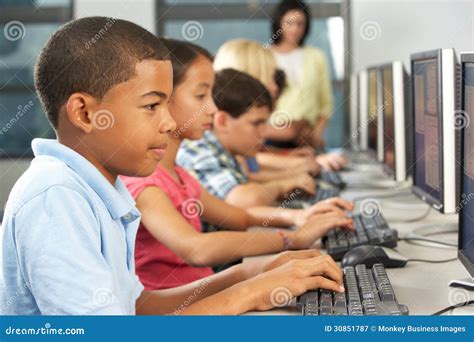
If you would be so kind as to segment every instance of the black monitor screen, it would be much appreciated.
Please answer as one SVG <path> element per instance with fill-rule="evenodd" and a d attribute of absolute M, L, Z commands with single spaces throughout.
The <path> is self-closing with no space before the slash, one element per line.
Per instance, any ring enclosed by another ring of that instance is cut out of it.
<path fill-rule="evenodd" d="M 393 95 L 393 80 L 392 67 L 391 65 L 388 67 L 384 67 L 382 73 L 383 95 L 383 114 L 384 122 L 383 126 L 384 136 L 384 162 L 389 169 L 393 172 L 395 171 L 395 153 L 394 120 Z"/>
<path fill-rule="evenodd" d="M 439 94 L 438 85 L 438 67 L 437 59 L 428 59 L 413 62 L 413 68 L 415 124 L 415 157 L 414 155 L 415 166 L 414 185 L 441 203 L 441 176 L 440 125 L 440 111 L 438 99 Z"/>
<path fill-rule="evenodd" d="M 374 69 L 369 69 L 368 76 L 368 146 L 369 150 L 376 151 L 377 149 L 377 109 L 378 105 L 377 100 L 377 82 L 378 84 L 377 75 L 377 69 L 373 68 Z"/>
<path fill-rule="evenodd" d="M 465 63 L 463 79 L 464 80 L 463 97 L 463 108 L 467 116 L 466 123 L 464 130 L 463 147 L 463 185 L 461 202 L 460 219 L 461 224 L 460 233 L 461 249 L 464 255 L 470 262 L 474 264 L 474 178 L 474 89 L 474 63 Z"/>

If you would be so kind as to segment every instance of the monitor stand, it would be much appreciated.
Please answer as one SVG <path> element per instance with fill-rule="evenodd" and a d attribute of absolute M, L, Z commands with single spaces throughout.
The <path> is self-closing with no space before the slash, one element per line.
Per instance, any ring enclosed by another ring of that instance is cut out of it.
<path fill-rule="evenodd" d="M 474 291 L 474 279 L 472 278 L 467 278 L 465 279 L 455 280 L 451 280 L 448 285 L 451 287 L 456 287 L 463 288 L 469 291 Z"/>
<path fill-rule="evenodd" d="M 397 182 L 391 179 L 374 179 L 374 180 L 363 182 L 357 183 L 359 182 L 348 182 L 347 189 L 360 189 L 360 188 L 368 190 L 373 189 L 377 190 L 380 189 L 400 189 L 400 190 L 408 186 L 406 182 Z"/>
<path fill-rule="evenodd" d="M 416 244 L 423 245 L 427 245 L 431 247 L 444 248 L 457 248 L 458 242 L 453 240 L 449 241 L 443 241 L 446 245 L 440 245 L 436 239 L 429 238 L 433 235 L 453 233 L 458 233 L 458 228 L 457 224 L 448 224 L 443 226 L 434 224 L 428 224 L 415 229 L 411 232 L 406 235 L 405 238 L 415 238 L 422 238 L 426 241 L 422 241 L 412 240 L 411 242 Z"/>

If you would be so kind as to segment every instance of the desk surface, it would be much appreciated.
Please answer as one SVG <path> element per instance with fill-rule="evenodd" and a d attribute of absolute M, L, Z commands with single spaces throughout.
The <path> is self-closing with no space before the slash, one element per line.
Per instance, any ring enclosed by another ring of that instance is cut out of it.
<path fill-rule="evenodd" d="M 395 291 L 399 303 L 407 305 L 411 315 L 429 315 L 448 306 L 474 299 L 474 293 L 460 288 L 450 288 L 448 284 L 450 280 L 468 278 L 469 275 L 461 263 L 457 260 L 445 263 L 436 264 L 421 262 L 409 262 L 404 268 L 386 269 Z M 391 227 L 397 229 L 399 233 L 399 237 L 403 237 L 417 228 L 422 226 L 453 227 L 457 228 L 457 215 L 443 215 L 433 209 L 426 218 L 413 222 L 402 222 L 422 217 L 428 210 L 428 206 L 411 194 L 406 197 L 377 199 L 377 195 L 387 194 L 398 190 L 392 189 L 365 189 L 356 184 L 379 183 L 389 180 L 384 175 L 380 166 L 372 166 L 341 173 L 344 180 L 348 182 L 349 186 L 340 196 L 349 200 L 356 197 L 369 195 L 380 203 L 383 214 Z M 399 241 L 396 250 L 410 259 L 419 259 L 440 260 L 453 258 L 457 257 L 457 248 L 451 247 L 437 247 L 424 242 L 417 243 L 413 242 Z M 261 313 L 253 312 L 249 314 L 277 315 L 296 315 L 300 314 L 294 305 L 294 300 L 290 307 L 277 309 Z M 457 232 L 433 236 L 432 238 L 452 242 L 457 242 Z M 451 314 L 461 314 L 474 315 L 474 307 L 466 307 L 453 310 Z M 245 258 L 244 262 L 257 258 L 263 258 L 268 256 Z"/>

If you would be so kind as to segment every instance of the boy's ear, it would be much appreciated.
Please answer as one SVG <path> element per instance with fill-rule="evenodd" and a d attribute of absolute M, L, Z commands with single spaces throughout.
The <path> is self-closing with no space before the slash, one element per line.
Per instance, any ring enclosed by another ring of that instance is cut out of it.
<path fill-rule="evenodd" d="M 218 110 L 214 115 L 213 120 L 213 124 L 214 128 L 219 129 L 225 129 L 227 127 L 229 119 L 229 115 L 227 112 L 220 110 Z"/>
<path fill-rule="evenodd" d="M 94 128 L 93 119 L 93 115 L 98 107 L 98 103 L 96 99 L 90 95 L 83 93 L 73 93 L 69 98 L 66 104 L 66 116 L 69 121 L 74 127 L 79 129 L 87 134 L 91 132 Z"/>

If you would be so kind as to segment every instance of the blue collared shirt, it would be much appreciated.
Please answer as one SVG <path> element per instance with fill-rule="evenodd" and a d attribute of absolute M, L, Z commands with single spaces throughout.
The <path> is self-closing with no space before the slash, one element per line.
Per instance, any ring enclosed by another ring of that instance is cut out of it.
<path fill-rule="evenodd" d="M 119 178 L 113 187 L 93 165 L 78 153 L 54 140 L 34 139 L 32 145 L 35 156 L 29 168 L 16 183 L 9 197 L 5 211 L 2 230 L 0 288 L 0 314 L 5 315 L 61 315 L 94 315 L 135 314 L 135 301 L 144 289 L 135 274 L 134 259 L 135 238 L 140 219 L 140 215 L 132 198 Z"/>

